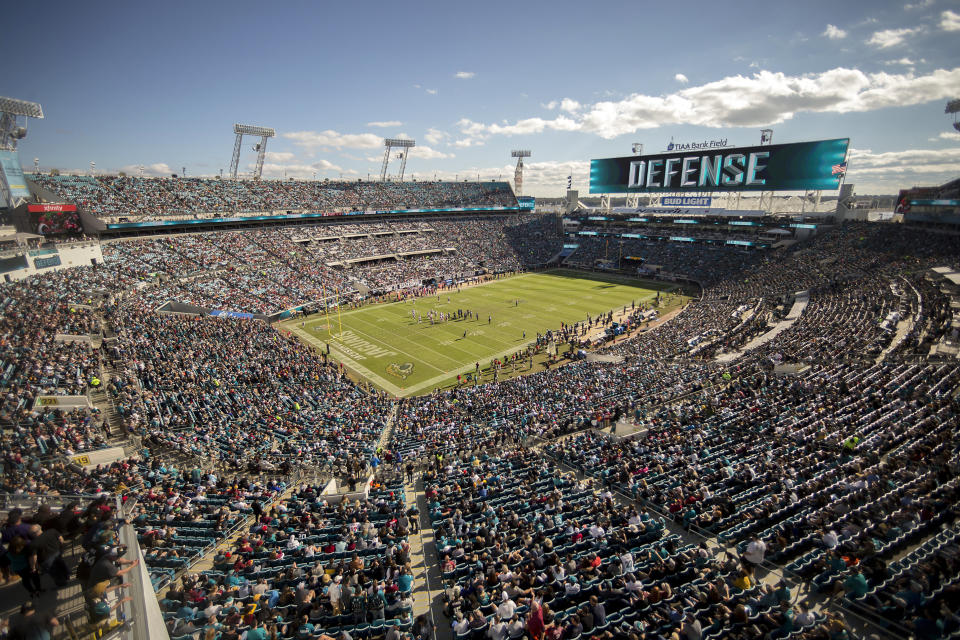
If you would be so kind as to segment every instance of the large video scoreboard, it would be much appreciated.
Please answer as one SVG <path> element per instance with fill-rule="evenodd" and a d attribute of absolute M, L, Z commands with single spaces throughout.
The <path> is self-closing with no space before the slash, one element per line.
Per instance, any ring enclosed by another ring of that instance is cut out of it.
<path fill-rule="evenodd" d="M 846 170 L 845 160 L 849 143 L 848 138 L 819 141 L 745 147 L 713 148 L 681 152 L 674 151 L 651 155 L 631 156 L 591 160 L 590 193 L 618 193 L 752 191 L 836 190 Z"/>

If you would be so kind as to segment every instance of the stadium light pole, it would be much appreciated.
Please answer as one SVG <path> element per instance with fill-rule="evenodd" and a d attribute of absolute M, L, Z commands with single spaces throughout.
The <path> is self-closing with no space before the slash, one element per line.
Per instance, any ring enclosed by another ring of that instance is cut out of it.
<path fill-rule="evenodd" d="M 0 97 L 0 150 L 16 151 L 18 141 L 26 137 L 27 131 L 27 122 L 29 118 L 40 119 L 44 118 L 41 105 L 37 103 L 6 97 Z"/>
<path fill-rule="evenodd" d="M 251 135 L 260 137 L 261 141 L 256 147 L 258 154 L 256 167 L 254 173 L 254 178 L 261 178 L 262 170 L 268 138 L 275 137 L 276 134 L 274 128 L 238 124 L 234 124 L 234 131 L 236 135 L 230 169 L 230 178 L 236 180 L 237 178 L 240 152 L 242 147 L 242 139 L 244 135 Z"/>
<path fill-rule="evenodd" d="M 92 162 L 91 160 L 90 165 L 91 176 L 95 176 L 95 168 L 96 164 L 93 160 Z"/>
<path fill-rule="evenodd" d="M 39 158 L 35 157 L 34 160 L 34 172 L 35 174 L 39 174 Z"/>
<path fill-rule="evenodd" d="M 401 166 L 399 176 L 399 180 L 402 182 L 408 157 L 411 149 L 417 145 L 414 140 L 406 138 L 386 138 L 384 141 L 385 152 L 382 164 L 380 178 L 381 182 L 386 181 L 388 168 L 391 154 L 393 148 L 403 149 L 399 155 L 401 162 Z"/>
<path fill-rule="evenodd" d="M 767 209 L 772 209 L 772 204 L 773 192 L 760 191 L 759 202 L 758 204 L 761 211 L 767 211 Z M 759 130 L 761 134 L 760 141 L 760 145 L 763 146 L 772 144 L 773 134 L 773 130 L 768 128 Z M 740 191 L 738 191 L 737 202 L 739 209 Z"/>

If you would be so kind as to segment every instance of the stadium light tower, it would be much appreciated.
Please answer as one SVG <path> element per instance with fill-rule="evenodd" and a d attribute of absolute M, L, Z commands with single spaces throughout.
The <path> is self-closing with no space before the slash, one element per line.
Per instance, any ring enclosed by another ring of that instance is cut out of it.
<path fill-rule="evenodd" d="M 399 154 L 401 161 L 401 166 L 399 176 L 401 182 L 405 172 L 405 168 L 410 149 L 416 146 L 415 140 L 404 138 L 396 138 L 392 139 L 388 138 L 384 139 L 385 153 L 382 165 L 380 177 L 381 181 L 386 181 L 388 168 L 391 154 L 393 148 L 403 149 Z"/>
<path fill-rule="evenodd" d="M 531 157 L 532 153 L 530 150 L 511 150 L 511 158 L 518 158 L 515 173 L 515 196 L 522 196 L 523 176 L 523 158 Z"/>
<path fill-rule="evenodd" d="M 275 130 L 272 128 L 247 125 L 235 124 L 233 129 L 236 136 L 230 168 L 230 177 L 235 180 L 237 177 L 240 154 L 243 136 L 247 135 L 260 136 L 261 142 L 254 147 L 258 154 L 254 175 L 257 179 L 261 177 L 267 143 L 267 139 L 275 136 Z"/>
<path fill-rule="evenodd" d="M 958 121 L 958 113 L 960 113 L 960 99 L 955 99 L 948 102 L 945 109 L 945 114 L 952 114 L 954 118 L 953 126 L 955 130 L 960 131 L 960 121 Z"/>
<path fill-rule="evenodd" d="M 27 118 L 43 119 L 44 117 L 41 105 L 37 103 L 5 97 L 0 97 L 0 150 L 16 151 L 18 141 L 24 138 L 27 132 Z"/>

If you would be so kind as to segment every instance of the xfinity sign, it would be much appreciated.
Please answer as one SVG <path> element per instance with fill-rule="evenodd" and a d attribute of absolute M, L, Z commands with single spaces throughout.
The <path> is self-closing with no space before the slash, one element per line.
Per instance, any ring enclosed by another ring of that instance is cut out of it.
<path fill-rule="evenodd" d="M 833 190 L 838 188 L 840 178 L 833 168 L 845 161 L 849 138 L 822 141 L 732 148 L 703 149 L 692 151 L 674 151 L 660 154 L 591 160 L 590 193 L 633 192 L 681 192 L 811 190 Z"/>

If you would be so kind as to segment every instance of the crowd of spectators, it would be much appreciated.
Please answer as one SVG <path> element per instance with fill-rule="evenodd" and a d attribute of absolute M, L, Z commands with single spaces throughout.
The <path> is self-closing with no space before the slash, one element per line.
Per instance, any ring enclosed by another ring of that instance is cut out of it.
<path fill-rule="evenodd" d="M 540 455 L 522 448 L 501 452 L 480 449 L 437 461 L 423 479 L 445 584 L 444 599 L 456 639 L 484 636 L 492 638 L 702 638 L 724 633 L 726 637 L 743 638 L 802 631 L 818 638 L 843 622 L 796 607 L 789 587 L 759 586 L 742 580 L 746 565 L 730 557 L 723 560 L 705 545 L 685 544 L 679 535 L 667 535 L 664 519 L 645 508 L 621 505 L 607 488 L 565 474 Z"/>
<path fill-rule="evenodd" d="M 382 430 L 392 403 L 379 395 L 366 393 L 345 377 L 343 371 L 294 338 L 281 334 L 264 322 L 222 318 L 158 315 L 149 310 L 124 308 L 115 320 L 119 334 L 116 357 L 132 364 L 131 371 L 141 392 L 137 403 L 127 409 L 129 429 L 150 441 L 199 459 L 222 462 L 238 469 L 254 468 L 290 472 L 295 465 L 303 465 L 330 470 L 341 463 L 363 459 Z"/>
<path fill-rule="evenodd" d="M 114 270 L 126 281 L 148 280 L 162 274 L 163 286 L 151 293 L 154 300 L 165 296 L 170 300 L 213 309 L 269 314 L 340 295 L 355 295 L 358 283 L 375 290 L 393 289 L 399 284 L 473 276 L 484 271 L 512 271 L 548 262 L 559 237 L 551 225 L 534 216 L 499 216 L 489 219 L 465 218 L 447 221 L 380 223 L 319 226 L 187 235 L 115 241 L 102 247 L 107 270 Z"/>
<path fill-rule="evenodd" d="M 237 638 L 261 630 L 275 637 L 327 638 L 341 634 L 348 637 L 397 633 L 413 629 L 413 579 L 408 536 L 412 529 L 401 483 L 375 483 L 366 498 L 329 503 L 321 494 L 322 487 L 307 484 L 295 487 L 290 496 L 265 505 L 257 504 L 252 523 L 227 549 L 216 552 L 211 570 L 185 575 L 161 600 L 171 638 L 213 631 L 220 638 Z"/>
<path fill-rule="evenodd" d="M 448 610 L 458 635 L 577 637 L 584 633 L 629 639 L 677 633 L 705 638 L 724 628 L 742 637 L 799 630 L 812 639 L 844 632 L 840 621 L 809 616 L 781 592 L 756 584 L 755 565 L 773 560 L 832 598 L 916 630 L 954 630 L 960 567 L 956 563 L 960 412 L 960 371 L 954 362 L 924 358 L 948 330 L 950 300 L 923 276 L 928 268 L 956 260 L 954 240 L 887 225 L 844 224 L 791 248 L 751 254 L 662 243 L 635 247 L 653 264 L 702 283 L 702 296 L 665 324 L 604 347 L 602 361 L 583 360 L 518 378 L 438 391 L 398 402 L 358 386 L 334 363 L 263 321 L 157 314 L 154 307 L 167 300 L 268 312 L 308 302 L 361 281 L 376 289 L 482 269 L 496 272 L 543 264 L 558 250 L 559 236 L 535 217 L 498 217 L 218 233 L 113 242 L 104 247 L 105 264 L 59 272 L 5 285 L 2 304 L 3 490 L 12 493 L 120 494 L 138 500 L 132 516 L 157 586 L 166 584 L 239 526 L 249 528 L 208 573 L 186 576 L 165 599 L 171 633 L 236 636 L 257 628 L 308 638 L 333 628 L 366 634 L 411 628 L 407 535 L 412 527 L 400 484 L 376 487 L 366 502 L 326 503 L 317 486 L 297 486 L 291 498 L 279 499 L 299 469 L 317 469 L 356 485 L 366 474 L 383 429 L 395 412 L 391 453 L 432 465 L 424 484 L 447 587 Z M 65 460 L 106 443 L 98 412 L 35 407 L 39 395 L 84 395 L 107 363 L 117 373 L 104 386 L 126 428 L 148 447 L 135 458 L 86 470 Z M 766 344 L 727 364 L 713 359 L 722 350 L 741 346 L 785 310 L 798 291 L 809 293 L 809 303 L 797 321 Z M 731 550 L 731 561 L 666 535 L 661 516 Z M 358 264 L 341 271 L 325 264 L 334 254 L 362 256 L 439 248 L 439 254 Z M 625 418 L 637 425 L 640 437 L 619 440 L 591 430 Z M 102 331 L 116 337 L 109 342 L 57 340 L 58 335 L 89 337 Z M 585 483 L 559 472 L 561 461 L 593 478 Z M 797 363 L 796 376 L 777 375 L 773 364 Z M 559 437 L 534 455 L 523 445 Z M 138 190 L 133 180 L 110 187 Z"/>
<path fill-rule="evenodd" d="M 29 174 L 31 181 L 98 217 L 114 219 L 121 217 L 138 220 L 174 217 L 194 218 L 293 210 L 313 210 L 333 212 L 518 206 L 509 184 L 505 182 L 376 182 L 249 180 L 223 180 L 212 178 L 105 176 L 78 176 Z"/>
<path fill-rule="evenodd" d="M 4 621 L 4 635 L 12 639 L 45 638 L 53 637 L 62 621 L 55 610 L 49 607 L 50 594 L 73 585 L 74 572 L 81 589 L 86 620 L 74 617 L 69 628 L 100 635 L 119 624 L 115 612 L 130 599 L 126 575 L 138 564 L 137 560 L 124 557 L 127 551 L 119 542 L 118 533 L 125 520 L 117 513 L 115 501 L 102 496 L 64 503 L 58 508 L 45 503 L 27 512 L 18 507 L 8 510 L 2 529 L 3 552 L 0 556 L 0 567 L 7 582 L 14 575 L 19 578 L 19 587 L 29 596 L 14 614 Z M 76 555 L 80 557 L 75 572 L 70 569 Z M 3 605 L 8 609 L 14 602 L 6 601 Z"/>
<path fill-rule="evenodd" d="M 546 448 L 553 455 L 644 504 L 747 554 L 752 545 L 763 556 L 811 580 L 823 591 L 875 609 L 895 623 L 905 619 L 915 626 L 929 609 L 940 619 L 939 602 L 955 606 L 955 590 L 933 592 L 960 579 L 960 568 L 950 567 L 940 583 L 928 582 L 923 597 L 902 603 L 904 573 L 916 578 L 922 570 L 918 562 L 890 563 L 890 558 L 945 527 L 952 528 L 958 517 L 960 460 L 956 440 L 960 409 L 954 397 L 960 387 L 960 374 L 954 365 L 878 365 L 865 369 L 852 364 L 817 367 L 797 378 L 773 376 L 756 367 L 710 394 L 647 413 L 639 422 L 648 429 L 639 438 L 620 440 L 594 433 L 580 434 Z M 867 589 L 888 590 L 887 597 L 869 597 L 857 584 L 865 573 Z M 939 546 L 933 545 L 922 558 L 938 553 Z"/>

